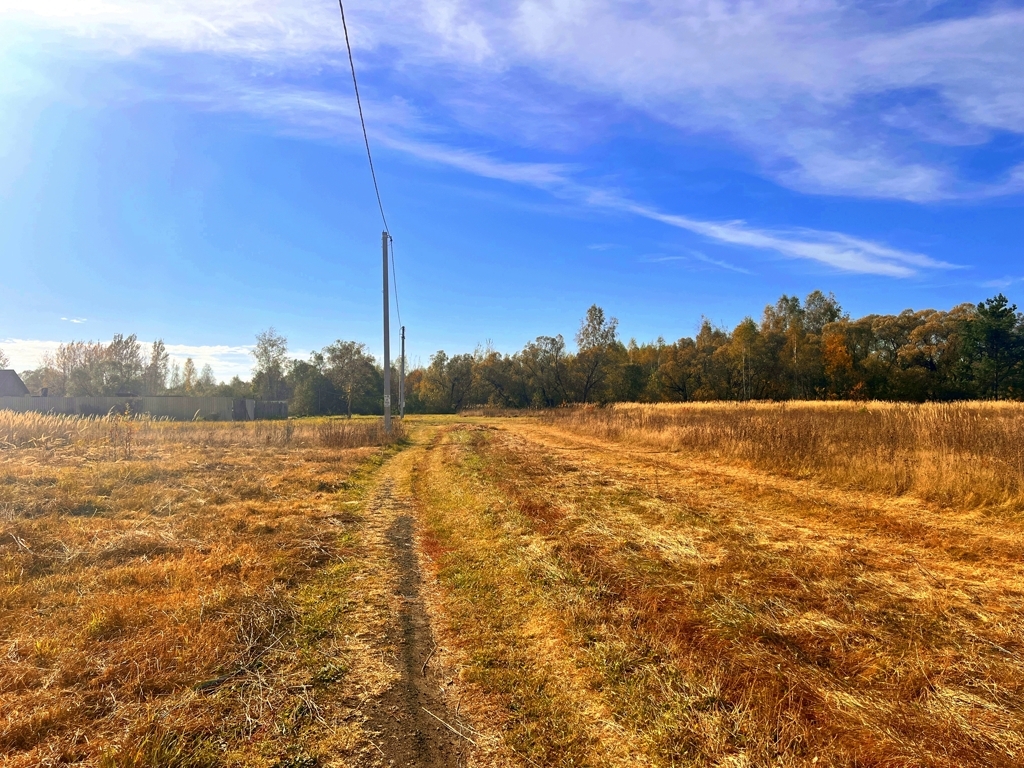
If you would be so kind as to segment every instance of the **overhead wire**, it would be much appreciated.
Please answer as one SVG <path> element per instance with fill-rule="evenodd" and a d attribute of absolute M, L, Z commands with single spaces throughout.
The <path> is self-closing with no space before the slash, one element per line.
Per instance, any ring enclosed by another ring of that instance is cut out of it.
<path fill-rule="evenodd" d="M 390 246 L 391 269 L 396 311 L 400 327 L 402 323 L 398 297 L 397 278 L 395 266 L 393 239 L 390 232 L 384 211 L 371 153 L 364 115 L 362 108 L 353 56 L 343 4 L 343 0 L 339 0 L 339 6 L 357 105 L 369 166 L 379 209 Z"/>
<path fill-rule="evenodd" d="M 342 0 L 339 0 L 339 5 L 350 66 L 358 110 L 372 179 L 385 230 L 390 235 L 389 229 L 383 207 L 373 164 L 369 141 L 359 93 L 353 57 Z"/>
<path fill-rule="evenodd" d="M 394 239 L 389 235 L 391 266 L 391 272 L 395 298 L 395 304 L 396 312 L 399 322 L 399 326 L 402 327 L 401 315 L 400 311 L 398 295 L 396 270 L 395 266 L 394 247 Z"/>

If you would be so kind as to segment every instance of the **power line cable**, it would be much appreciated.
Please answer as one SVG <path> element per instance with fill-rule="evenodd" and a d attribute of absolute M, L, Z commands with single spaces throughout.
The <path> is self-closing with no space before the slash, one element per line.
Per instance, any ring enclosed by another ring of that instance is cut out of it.
<path fill-rule="evenodd" d="M 391 260 L 391 268 L 392 280 L 394 289 L 396 313 L 398 317 L 400 327 L 402 326 L 401 315 L 399 305 L 396 270 L 395 266 L 394 247 L 394 242 L 389 233 L 390 252 Z"/>
<path fill-rule="evenodd" d="M 343 0 L 339 0 L 339 8 L 341 16 L 357 105 L 369 166 L 377 200 L 385 230 L 388 236 L 390 247 L 392 282 L 394 291 L 396 312 L 400 327 L 402 324 L 398 297 L 397 278 L 395 266 L 393 239 L 390 233 L 383 207 L 374 168 L 366 126 L 360 98 L 354 62 L 343 4 Z"/>
<path fill-rule="evenodd" d="M 362 109 L 353 57 L 342 0 L 339 0 L 339 5 L 352 77 L 360 120 L 370 169 L 378 204 L 384 225 L 385 230 L 391 238 L 383 207 L 373 164 L 368 135 Z"/>

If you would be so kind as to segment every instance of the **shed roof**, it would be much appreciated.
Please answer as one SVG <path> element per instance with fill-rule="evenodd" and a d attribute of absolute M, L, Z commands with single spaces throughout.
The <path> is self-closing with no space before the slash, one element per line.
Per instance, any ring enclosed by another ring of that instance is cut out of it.
<path fill-rule="evenodd" d="M 25 385 L 18 374 L 13 370 L 0 370 L 0 396 L 24 396 L 29 394 L 29 390 Z"/>

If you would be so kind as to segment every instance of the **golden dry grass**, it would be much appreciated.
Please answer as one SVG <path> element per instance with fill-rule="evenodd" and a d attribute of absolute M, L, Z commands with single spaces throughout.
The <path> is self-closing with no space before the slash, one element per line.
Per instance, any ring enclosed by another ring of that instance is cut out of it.
<path fill-rule="evenodd" d="M 402 423 L 397 421 L 391 435 L 385 436 L 380 420 L 375 418 L 342 419 L 338 418 L 245 422 L 179 422 L 136 416 L 79 417 L 37 413 L 21 413 L 0 410 L 0 450 L 16 448 L 61 448 L 72 444 L 95 451 L 105 443 L 112 454 L 122 457 L 124 440 L 149 447 L 187 445 L 194 448 L 275 446 L 350 448 L 397 443 L 404 437 Z"/>
<path fill-rule="evenodd" d="M 603 408 L 569 408 L 546 412 L 544 421 L 581 434 L 754 467 L 790 477 L 812 477 L 842 486 L 894 494 L 911 493 L 924 499 L 952 505 L 1000 507 L 1013 511 L 1024 511 L 1024 405 L 1017 403 L 931 403 L 927 404 L 796 402 L 788 403 L 747 403 L 619 404 Z"/>
<path fill-rule="evenodd" d="M 391 676 L 377 649 L 357 636 L 372 626 L 385 584 L 359 581 L 368 569 L 360 509 L 363 491 L 383 457 L 378 426 L 370 420 L 216 424 L 87 419 L 0 413 L 0 764 L 8 768 L 68 764 L 110 766 L 314 765 L 318 755 L 352 756 L 369 747 L 353 713 L 361 698 L 386 685 Z"/>
<path fill-rule="evenodd" d="M 688 452 L 651 451 L 637 435 L 630 445 L 596 438 L 562 415 L 548 420 L 516 419 L 450 429 L 421 463 L 416 486 L 423 508 L 424 542 L 445 599 L 447 638 L 465 683 L 523 761 L 533 765 L 682 766 L 1016 766 L 1024 759 L 1024 533 L 1019 522 L 1003 514 L 935 507 L 918 500 L 704 460 Z"/>
<path fill-rule="evenodd" d="M 412 670 L 433 686 L 466 757 L 430 766 L 843 766 L 1016 766 L 1024 763 L 1024 534 L 1012 431 L 1022 411 L 1014 406 L 785 405 L 624 406 L 513 418 L 414 418 L 401 452 L 377 448 L 373 422 L 314 421 L 255 425 L 216 424 L 7 422 L 0 447 L 0 766 L 75 764 L 105 766 L 385 766 L 404 737 L 400 715 L 387 734 L 376 728 L 410 667 L 399 615 L 411 616 L 396 566 L 395 523 L 413 513 L 436 647 Z"/>

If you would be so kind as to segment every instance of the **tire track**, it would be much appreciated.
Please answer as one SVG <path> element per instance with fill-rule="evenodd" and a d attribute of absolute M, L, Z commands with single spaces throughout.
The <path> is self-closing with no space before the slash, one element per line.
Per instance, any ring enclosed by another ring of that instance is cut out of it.
<path fill-rule="evenodd" d="M 427 666 L 435 646 L 430 619 L 421 592 L 422 576 L 415 548 L 413 507 L 410 499 L 397 491 L 394 475 L 396 468 L 394 460 L 384 470 L 384 475 L 368 505 L 368 532 L 387 556 L 392 574 L 391 616 L 379 649 L 394 667 L 398 678 L 386 691 L 366 705 L 364 728 L 375 749 L 364 753 L 374 766 L 414 766 L 418 768 L 459 768 L 465 764 L 471 743 L 468 736 L 459 735 L 457 721 L 448 711 L 435 675 Z"/>

